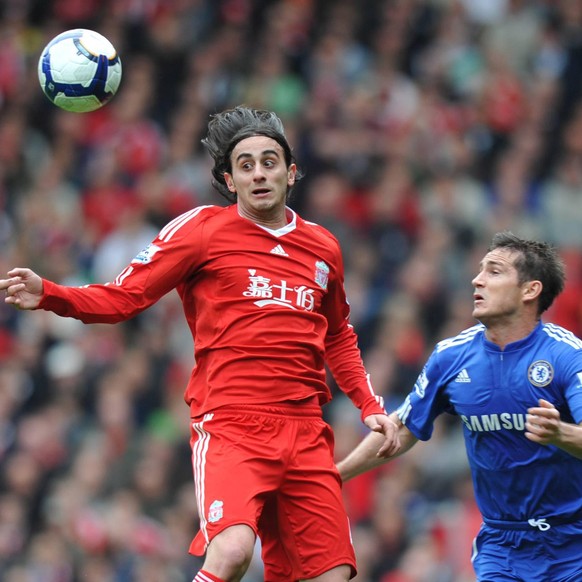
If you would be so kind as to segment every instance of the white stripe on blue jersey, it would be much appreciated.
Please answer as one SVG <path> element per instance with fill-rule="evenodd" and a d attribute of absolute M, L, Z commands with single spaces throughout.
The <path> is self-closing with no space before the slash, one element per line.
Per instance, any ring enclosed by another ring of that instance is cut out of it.
<path fill-rule="evenodd" d="M 571 346 L 575 349 L 582 349 L 582 341 L 570 331 L 562 327 L 555 324 L 549 323 L 545 323 L 542 328 L 545 333 L 550 337 L 560 342 L 564 342 Z"/>
<path fill-rule="evenodd" d="M 453 346 L 460 345 L 472 341 L 476 334 L 485 329 L 482 324 L 478 324 L 474 326 L 463 331 L 456 336 L 438 342 L 435 348 L 437 352 L 447 349 Z"/>

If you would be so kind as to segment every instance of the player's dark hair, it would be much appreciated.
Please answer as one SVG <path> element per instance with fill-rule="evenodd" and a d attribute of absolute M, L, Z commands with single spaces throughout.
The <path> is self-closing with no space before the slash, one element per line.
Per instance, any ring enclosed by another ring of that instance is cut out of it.
<path fill-rule="evenodd" d="M 223 174 L 232 172 L 232 166 L 230 157 L 233 150 L 240 141 L 249 137 L 260 135 L 272 138 L 283 148 L 287 168 L 295 162 L 294 155 L 285 135 L 283 123 L 274 112 L 255 109 L 243 106 L 238 106 L 210 116 L 207 135 L 202 142 L 215 162 L 212 171 L 212 183 L 215 189 L 231 203 L 236 202 L 236 193 L 229 191 Z M 301 172 L 297 171 L 295 178 L 296 181 L 301 178 Z M 289 196 L 291 189 L 289 187 L 287 195 Z"/>
<path fill-rule="evenodd" d="M 489 247 L 489 251 L 502 248 L 518 253 L 514 265 L 518 273 L 519 283 L 522 284 L 528 281 L 537 280 L 542 283 L 542 290 L 539 297 L 538 306 L 538 316 L 548 309 L 559 294 L 563 291 L 566 278 L 564 264 L 556 249 L 547 243 L 543 242 L 521 239 L 509 231 L 505 231 L 495 234 Z"/>

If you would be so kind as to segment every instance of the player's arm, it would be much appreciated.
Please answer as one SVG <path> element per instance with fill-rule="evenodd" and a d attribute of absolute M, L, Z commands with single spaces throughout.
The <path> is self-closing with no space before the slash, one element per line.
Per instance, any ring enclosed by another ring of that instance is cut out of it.
<path fill-rule="evenodd" d="M 385 442 L 383 435 L 376 432 L 372 432 L 368 435 L 343 459 L 336 464 L 341 477 L 344 482 L 349 480 L 367 471 L 375 468 L 401 455 L 410 449 L 417 441 L 415 437 L 400 420 L 396 413 L 392 413 L 389 417 L 390 422 L 393 422 L 398 431 L 397 436 L 399 443 L 399 447 L 392 452 L 386 450 L 384 446 Z"/>
<path fill-rule="evenodd" d="M 350 311 L 344 288 L 343 262 L 337 241 L 334 241 L 337 261 L 328 285 L 328 293 L 324 299 L 322 309 L 328 322 L 328 329 L 325 339 L 326 361 L 339 387 L 360 411 L 362 422 L 382 441 L 377 445 L 383 455 L 396 454 L 400 447 L 397 425 L 388 416 L 384 408 L 383 398 L 375 393 L 363 363 L 356 334 L 349 320 Z"/>
<path fill-rule="evenodd" d="M 397 428 L 387 414 L 384 408 L 383 398 L 375 393 L 363 363 L 355 333 L 346 320 L 334 333 L 328 333 L 326 340 L 326 361 L 339 387 L 360 411 L 362 422 L 380 439 L 378 449 L 382 448 L 383 452 L 390 453 L 395 453 L 400 447 Z"/>
<path fill-rule="evenodd" d="M 383 398 L 375 393 L 363 363 L 355 332 L 349 321 L 349 308 L 343 284 L 343 266 L 338 245 L 338 260 L 334 274 L 330 279 L 327 295 L 322 306 L 322 310 L 328 322 L 328 328 L 325 340 L 326 361 L 339 387 L 360 411 L 362 421 L 379 439 L 377 449 L 382 451 L 382 455 L 396 454 L 400 447 L 397 425 L 388 416 L 384 408 Z"/>
<path fill-rule="evenodd" d="M 538 407 L 533 407 L 528 409 L 525 428 L 526 428 L 525 437 L 532 441 L 544 445 L 553 445 L 563 450 L 576 458 L 582 459 L 582 424 L 576 424 L 565 422 L 561 419 L 559 411 L 548 400 L 540 399 Z"/>
<path fill-rule="evenodd" d="M 10 271 L 8 279 L 0 280 L 0 291 L 5 290 L 7 294 L 5 302 L 21 309 L 42 309 L 53 312 L 60 316 L 76 318 L 86 323 L 115 323 L 129 319 L 152 305 L 190 275 L 200 259 L 201 249 L 206 248 L 201 242 L 201 215 L 206 207 L 198 207 L 172 221 L 162 229 L 152 244 L 138 254 L 114 281 L 104 284 L 93 284 L 80 287 L 69 287 L 44 279 L 29 269 L 18 268 Z"/>
<path fill-rule="evenodd" d="M 344 286 L 343 264 L 338 246 L 335 242 L 337 253 L 336 257 L 337 263 L 330 279 L 328 287 L 328 292 L 322 303 L 322 312 L 328 321 L 328 327 L 325 339 L 325 356 L 326 362 L 339 387 L 350 399 L 361 412 L 361 417 L 363 422 L 369 415 L 386 414 L 383 405 L 383 399 L 375 393 L 363 363 L 361 352 L 358 345 L 358 338 L 349 320 L 350 314 L 349 304 L 346 297 Z"/>
<path fill-rule="evenodd" d="M 148 299 L 147 295 L 133 280 L 124 287 L 114 284 L 101 285 L 97 284 L 83 287 L 67 287 L 42 278 L 29 268 L 15 268 L 8 272 L 9 279 L 0 280 L 0 290 L 6 290 L 5 303 L 23 310 L 45 309 L 64 317 L 74 317 L 86 323 L 114 323 L 128 319 L 152 304 L 156 298 Z M 129 289 L 130 284 L 134 290 Z"/>
<path fill-rule="evenodd" d="M 6 290 L 5 303 L 10 304 L 19 309 L 27 310 L 42 309 L 53 312 L 60 316 L 76 318 L 86 323 L 114 323 L 131 318 L 158 300 L 163 293 L 158 293 L 154 286 L 148 287 L 144 281 L 151 279 L 143 272 L 135 271 L 130 265 L 122 274 L 128 274 L 123 281 L 104 284 L 94 284 L 81 287 L 69 287 L 44 279 L 28 268 L 16 268 L 8 272 L 9 279 L 0 280 L 0 290 Z M 164 291 L 169 291 L 170 287 Z"/>

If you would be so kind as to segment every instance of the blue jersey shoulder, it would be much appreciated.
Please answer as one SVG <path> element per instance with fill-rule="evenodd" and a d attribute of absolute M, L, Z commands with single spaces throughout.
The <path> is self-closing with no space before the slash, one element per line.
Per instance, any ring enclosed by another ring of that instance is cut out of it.
<path fill-rule="evenodd" d="M 572 349 L 577 351 L 582 349 L 582 340 L 570 331 L 558 325 L 551 323 L 544 323 L 541 328 L 542 330 L 552 342 L 556 342 L 559 347 L 563 346 L 565 350 Z"/>
<path fill-rule="evenodd" d="M 473 341 L 477 335 L 481 334 L 485 331 L 485 326 L 481 324 L 476 325 L 464 330 L 457 335 L 440 341 L 436 344 L 434 352 L 439 353 L 451 348 L 461 346 L 469 343 Z"/>

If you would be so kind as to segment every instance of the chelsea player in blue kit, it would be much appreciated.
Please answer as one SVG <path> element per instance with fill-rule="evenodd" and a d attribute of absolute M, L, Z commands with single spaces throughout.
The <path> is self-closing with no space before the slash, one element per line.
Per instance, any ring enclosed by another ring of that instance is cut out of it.
<path fill-rule="evenodd" d="M 390 418 L 399 426 L 398 434 L 391 446 L 382 443 L 382 435 L 370 434 L 338 465 L 342 479 L 348 480 L 405 452 L 419 440 L 429 440 L 436 417 L 443 413 L 451 413 L 461 418 L 477 504 L 484 520 L 474 543 L 472 562 L 479 582 L 582 582 L 582 341 L 563 327 L 541 321 L 541 316 L 563 289 L 565 278 L 563 265 L 556 251 L 545 243 L 520 239 L 508 231 L 495 235 L 473 282 L 474 316 L 479 324 L 437 344 L 409 395 Z"/>

